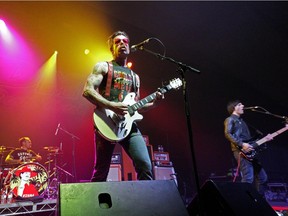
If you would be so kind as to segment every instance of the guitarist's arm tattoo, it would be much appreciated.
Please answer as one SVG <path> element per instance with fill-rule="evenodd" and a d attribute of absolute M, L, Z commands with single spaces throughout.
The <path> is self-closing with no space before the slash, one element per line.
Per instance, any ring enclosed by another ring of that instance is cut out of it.
<path fill-rule="evenodd" d="M 109 107 L 108 106 L 110 102 L 101 95 L 98 91 L 98 89 L 103 79 L 103 76 L 107 73 L 108 69 L 108 66 L 106 62 L 100 62 L 95 65 L 92 72 L 88 77 L 83 91 L 82 96 L 89 100 L 92 103 L 97 106 L 105 107 Z"/>
<path fill-rule="evenodd" d="M 84 87 L 83 93 L 82 95 L 93 104 L 102 108 L 106 108 L 111 110 L 118 114 L 122 115 L 127 111 L 128 107 L 128 106 L 120 102 L 114 102 L 110 101 L 105 98 L 99 93 L 98 89 L 103 80 L 104 75 L 106 75 L 108 71 L 108 66 L 107 62 L 101 62 L 96 64 L 92 72 L 88 77 L 86 83 Z"/>

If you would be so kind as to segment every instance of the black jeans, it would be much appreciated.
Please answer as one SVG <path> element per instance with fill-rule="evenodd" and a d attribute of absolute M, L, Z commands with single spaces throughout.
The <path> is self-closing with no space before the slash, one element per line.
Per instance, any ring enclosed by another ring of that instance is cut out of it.
<path fill-rule="evenodd" d="M 133 124 L 130 135 L 123 140 L 119 143 L 132 160 L 136 171 L 138 180 L 153 180 L 152 166 L 151 162 L 145 142 L 141 133 L 135 124 Z M 95 165 L 93 175 L 91 181 L 96 182 L 106 181 L 109 171 L 111 160 L 112 155 L 114 150 L 115 144 L 111 143 L 110 141 L 106 140 L 95 130 L 95 143 L 96 147 L 95 160 Z"/>
<path fill-rule="evenodd" d="M 261 195 L 264 195 L 266 183 L 268 178 L 266 173 L 265 171 L 257 159 L 254 159 L 252 162 L 239 155 L 239 153 L 238 151 L 234 151 L 233 153 L 236 160 L 239 161 L 239 156 L 240 158 L 240 169 L 242 178 L 241 182 L 253 183 L 254 182 L 258 191 Z"/>

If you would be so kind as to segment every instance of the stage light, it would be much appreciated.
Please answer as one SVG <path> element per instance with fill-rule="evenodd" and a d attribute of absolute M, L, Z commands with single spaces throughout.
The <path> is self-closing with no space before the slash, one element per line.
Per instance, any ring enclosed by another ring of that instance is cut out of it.
<path fill-rule="evenodd" d="M 54 51 L 54 54 L 57 55 L 58 55 L 58 51 Z"/>
<path fill-rule="evenodd" d="M 85 49 L 84 52 L 85 55 L 87 55 L 91 52 L 90 51 L 89 49 Z"/>
<path fill-rule="evenodd" d="M 54 89 L 54 88 L 56 84 L 57 64 L 57 51 L 54 51 L 54 52 L 47 60 L 38 71 L 38 75 L 37 79 L 38 83 L 38 90 L 42 92 L 46 92 L 46 93 Z"/>
<path fill-rule="evenodd" d="M 7 26 L 3 20 L 1 18 L 0 20 L 0 35 L 2 35 L 5 40 L 8 40 L 10 38 L 9 33 Z"/>
<path fill-rule="evenodd" d="M 7 29 L 5 22 L 1 19 L 0 20 L 0 31 L 4 30 L 2 29 Z"/>

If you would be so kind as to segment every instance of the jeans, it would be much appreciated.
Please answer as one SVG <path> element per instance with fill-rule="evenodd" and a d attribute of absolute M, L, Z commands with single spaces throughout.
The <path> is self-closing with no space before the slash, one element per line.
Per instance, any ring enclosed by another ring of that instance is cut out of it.
<path fill-rule="evenodd" d="M 265 191 L 266 183 L 268 179 L 267 175 L 264 169 L 261 165 L 257 159 L 253 159 L 253 161 L 249 161 L 242 156 L 241 157 L 238 151 L 233 151 L 234 157 L 237 161 L 238 162 L 240 158 L 240 170 L 242 177 L 241 182 L 253 183 L 254 182 L 259 193 L 264 196 Z"/>
<path fill-rule="evenodd" d="M 137 127 L 135 123 L 134 123 L 131 130 L 130 134 L 123 140 L 119 143 L 128 155 L 132 160 L 136 171 L 138 180 L 153 180 L 152 165 L 146 145 L 146 144 L 141 133 Z M 93 175 L 91 181 L 96 182 L 106 181 L 109 171 L 111 160 L 115 145 L 109 141 L 105 140 L 95 129 L 95 143 L 96 147 L 95 160 L 95 165 Z"/>

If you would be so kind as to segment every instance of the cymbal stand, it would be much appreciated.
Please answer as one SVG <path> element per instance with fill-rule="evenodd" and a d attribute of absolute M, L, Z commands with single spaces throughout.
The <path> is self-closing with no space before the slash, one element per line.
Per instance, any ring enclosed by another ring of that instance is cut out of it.
<path fill-rule="evenodd" d="M 55 166 L 57 163 L 57 161 L 56 154 L 49 153 L 47 156 L 48 161 L 45 163 L 48 163 L 48 170 L 47 168 L 48 174 L 48 187 L 46 191 L 46 195 L 48 199 L 52 198 L 56 198 L 55 195 L 56 194 L 57 196 L 57 194 L 54 187 L 52 187 L 52 182 L 53 182 L 55 178 L 55 176 L 57 180 L 57 176 L 55 170 Z M 53 170 L 51 168 L 51 164 L 54 160 L 54 166 Z M 51 178 L 53 177 L 54 175 L 54 177 L 51 182 Z M 51 171 L 54 171 L 53 172 L 51 175 Z M 54 159 L 51 157 L 54 156 Z"/>
<path fill-rule="evenodd" d="M 60 127 L 60 122 L 59 124 L 56 132 L 59 130 L 63 131 L 64 132 L 70 136 L 71 136 L 72 140 L 72 158 L 73 162 L 72 160 L 73 166 L 73 175 L 72 175 L 74 179 L 75 182 L 78 182 L 77 178 L 76 169 L 75 154 L 75 148 L 76 140 L 80 140 L 80 138 L 64 129 L 65 128 Z M 55 133 L 56 136 L 57 133 L 56 133 Z"/>
<path fill-rule="evenodd" d="M 58 167 L 57 155 L 61 155 L 63 154 L 59 154 L 55 153 L 56 154 L 52 154 L 54 157 L 54 165 L 52 174 L 50 174 L 51 170 L 51 162 L 53 162 L 49 156 L 51 156 L 51 154 L 49 155 L 48 156 L 48 161 L 49 163 L 48 168 L 49 176 L 47 194 L 47 198 L 57 198 L 58 194 L 58 187 L 60 183 L 62 183 L 60 176 L 60 174 L 64 173 L 66 177 L 66 180 L 64 181 L 68 182 L 68 176 L 70 176 L 73 178 L 75 177 L 70 173 L 64 169 L 62 167 L 65 166 L 66 165 L 65 163 L 61 168 L 59 165 Z M 50 180 L 51 179 L 53 180 Z"/>

